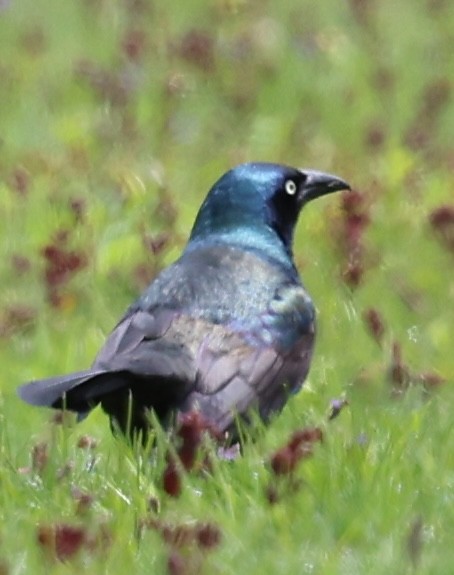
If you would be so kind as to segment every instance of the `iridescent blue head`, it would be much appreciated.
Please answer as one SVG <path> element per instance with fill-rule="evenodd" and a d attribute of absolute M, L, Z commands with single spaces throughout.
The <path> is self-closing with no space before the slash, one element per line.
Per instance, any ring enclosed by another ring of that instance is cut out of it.
<path fill-rule="evenodd" d="M 267 163 L 249 163 L 237 166 L 222 176 L 211 189 L 200 209 L 191 233 L 188 249 L 204 243 L 225 243 L 263 252 L 265 256 L 287 262 L 291 259 L 294 229 L 301 209 L 310 200 L 338 190 L 351 189 L 346 182 L 335 176 L 312 170 L 294 168 L 282 165 Z"/>

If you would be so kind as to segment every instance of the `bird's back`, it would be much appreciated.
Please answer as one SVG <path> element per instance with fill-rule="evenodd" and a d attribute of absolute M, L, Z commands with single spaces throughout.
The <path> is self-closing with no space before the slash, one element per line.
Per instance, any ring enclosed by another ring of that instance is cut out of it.
<path fill-rule="evenodd" d="M 161 272 L 139 299 L 131 307 L 128 313 L 141 310 L 152 314 L 154 310 L 165 308 L 173 310 L 218 324 L 227 324 L 233 321 L 246 321 L 266 311 L 277 290 L 284 285 L 301 285 L 293 267 L 284 267 L 278 262 L 266 258 L 256 252 L 229 245 L 213 244 L 185 252 L 179 260 Z"/>

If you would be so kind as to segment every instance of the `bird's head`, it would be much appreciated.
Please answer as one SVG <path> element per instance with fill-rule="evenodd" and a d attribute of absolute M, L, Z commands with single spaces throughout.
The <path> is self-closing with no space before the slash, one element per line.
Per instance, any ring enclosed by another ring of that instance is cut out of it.
<path fill-rule="evenodd" d="M 200 209 L 191 233 L 189 245 L 202 241 L 225 242 L 255 249 L 277 252 L 279 248 L 286 257 L 291 256 L 294 229 L 302 207 L 311 200 L 332 192 L 350 189 L 348 184 L 336 176 L 309 169 L 298 169 L 282 165 L 267 163 L 248 163 L 237 166 L 222 176 L 212 187 Z"/>

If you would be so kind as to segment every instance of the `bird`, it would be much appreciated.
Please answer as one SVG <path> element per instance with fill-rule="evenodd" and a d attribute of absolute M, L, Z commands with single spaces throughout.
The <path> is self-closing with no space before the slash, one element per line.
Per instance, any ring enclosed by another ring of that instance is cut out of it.
<path fill-rule="evenodd" d="M 327 173 L 272 163 L 257 162 L 241 164 L 227 171 L 210 189 L 198 212 L 187 244 L 178 260 L 161 271 L 125 313 L 106 340 L 90 368 L 66 375 L 32 381 L 17 388 L 20 398 L 29 404 L 73 411 L 82 419 L 99 404 L 110 419 L 111 428 L 129 437 L 140 435 L 146 437 L 152 427 L 151 411 L 165 429 L 173 425 L 180 414 L 197 413 L 226 436 L 236 436 L 239 421 L 251 422 L 251 413 L 256 412 L 265 423 L 282 410 L 287 400 L 301 388 L 309 370 L 314 346 L 316 329 L 315 307 L 299 275 L 293 256 L 293 237 L 299 214 L 308 202 L 326 194 L 351 188 L 343 179 Z"/>

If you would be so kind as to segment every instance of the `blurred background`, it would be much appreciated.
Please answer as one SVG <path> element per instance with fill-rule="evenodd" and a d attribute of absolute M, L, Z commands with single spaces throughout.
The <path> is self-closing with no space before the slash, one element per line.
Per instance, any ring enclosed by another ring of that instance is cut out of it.
<path fill-rule="evenodd" d="M 22 447 L 48 414 L 20 404 L 13 391 L 20 382 L 88 366 L 123 311 L 163 266 L 175 259 L 184 245 L 197 210 L 209 187 L 227 168 L 244 161 L 273 161 L 334 172 L 353 184 L 354 194 L 323 199 L 307 208 L 301 219 L 295 244 L 297 264 L 319 311 L 319 341 L 308 387 L 323 407 L 331 397 L 356 392 L 375 402 L 377 394 L 401 393 L 413 383 L 425 391 L 453 377 L 454 227 L 454 11 L 450 0 L 413 0 L 283 1 L 192 0 L 180 4 L 158 0 L 42 0 L 0 1 L 0 237 L 1 263 L 0 346 L 2 411 L 6 422 L 14 412 L 13 426 L 24 431 L 13 438 Z M 106 434 L 106 421 L 100 413 L 85 425 Z M 295 400 L 304 414 L 306 396 Z"/>
<path fill-rule="evenodd" d="M 407 573 L 448 574 L 452 569 L 454 459 L 452 418 L 454 366 L 454 12 L 452 0 L 322 0 L 224 0 L 172 2 L 167 0 L 0 0 L 0 573 L 68 573 L 69 566 L 58 559 L 73 559 L 78 573 L 167 573 L 176 575 L 249 573 L 334 575 Z M 237 163 L 262 160 L 333 172 L 351 183 L 354 191 L 322 198 L 302 213 L 295 240 L 295 258 L 318 312 L 318 340 L 309 378 L 303 389 L 235 463 L 214 460 L 214 473 L 185 475 L 181 498 L 172 500 L 162 489 L 163 454 L 152 462 L 111 437 L 107 419 L 98 408 L 79 426 L 59 425 L 67 419 L 21 403 L 14 390 L 22 382 L 87 367 L 126 308 L 156 274 L 180 254 L 204 195 L 221 174 Z M 326 439 L 293 476 L 276 477 L 268 465 L 272 454 L 303 426 L 315 426 Z M 205 551 L 178 541 L 178 534 L 193 533 L 204 533 Z"/>

